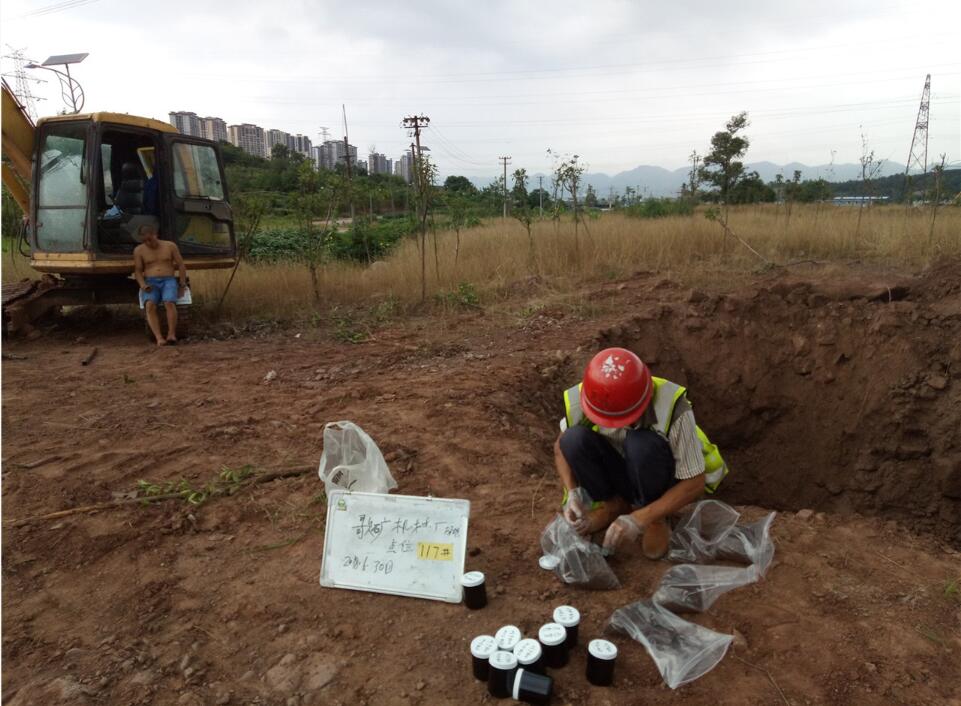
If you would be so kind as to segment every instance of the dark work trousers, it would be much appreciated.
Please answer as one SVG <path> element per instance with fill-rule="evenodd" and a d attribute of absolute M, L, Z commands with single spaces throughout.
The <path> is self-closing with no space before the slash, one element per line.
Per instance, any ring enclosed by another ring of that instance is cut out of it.
<path fill-rule="evenodd" d="M 634 507 L 641 507 L 658 499 L 677 482 L 675 475 L 675 460 L 668 441 L 653 430 L 627 430 L 623 457 L 604 436 L 586 427 L 576 426 L 565 430 L 560 439 L 561 452 L 573 471 L 579 485 L 584 487 L 594 501 L 607 500 L 617 496 L 627 501 Z"/>

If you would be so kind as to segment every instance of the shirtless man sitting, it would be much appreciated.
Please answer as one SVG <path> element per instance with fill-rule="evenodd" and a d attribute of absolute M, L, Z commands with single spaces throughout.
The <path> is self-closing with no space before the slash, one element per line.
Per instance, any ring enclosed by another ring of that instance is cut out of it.
<path fill-rule="evenodd" d="M 186 293 L 186 270 L 184 261 L 175 243 L 160 240 L 157 226 L 145 223 L 138 228 L 138 234 L 143 242 L 134 249 L 135 277 L 142 291 L 148 324 L 159 346 L 176 344 L 177 311 L 175 302 Z M 162 301 L 165 307 L 168 326 L 168 333 L 166 339 L 162 336 L 157 307 Z M 175 270 L 179 273 L 179 279 L 175 276 Z"/>

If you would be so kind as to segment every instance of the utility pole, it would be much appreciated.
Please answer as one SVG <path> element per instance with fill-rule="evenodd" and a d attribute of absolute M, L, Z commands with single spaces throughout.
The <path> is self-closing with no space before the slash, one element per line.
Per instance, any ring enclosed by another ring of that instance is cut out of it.
<path fill-rule="evenodd" d="M 508 213 L 508 200 L 507 177 L 507 166 L 511 160 L 511 156 L 502 156 L 497 159 L 503 163 L 504 189 L 503 216 L 506 220 Z"/>
<path fill-rule="evenodd" d="M 354 207 L 352 191 L 352 179 L 349 147 L 348 132 L 345 105 L 342 104 L 344 127 L 344 145 L 345 153 L 346 175 L 348 186 L 348 197 L 351 221 L 353 224 L 354 214 Z"/>
<path fill-rule="evenodd" d="M 931 75 L 927 74 L 925 82 L 918 114 L 906 165 L 905 177 L 907 177 L 912 165 L 919 166 L 924 174 L 927 171 L 928 127 L 929 119 Z"/>
<path fill-rule="evenodd" d="M 426 128 L 429 124 L 430 120 L 427 116 L 415 116 L 403 117 L 403 126 L 413 131 L 415 142 L 411 144 L 412 157 L 414 164 L 413 177 L 418 190 L 421 190 L 421 175 L 420 162 L 422 157 L 421 153 L 420 136 L 422 128 Z M 416 153 L 414 150 L 416 145 Z"/>
<path fill-rule="evenodd" d="M 411 144 L 411 148 L 414 165 L 412 176 L 420 196 L 418 207 L 420 211 L 417 215 L 421 234 L 420 241 L 421 269 L 421 277 L 422 283 L 421 300 L 426 301 L 426 224 L 428 208 L 426 185 L 426 175 L 421 163 L 422 158 L 420 140 L 421 129 L 429 125 L 430 119 L 426 116 L 418 115 L 403 117 L 402 126 L 413 131 L 415 142 Z"/>
<path fill-rule="evenodd" d="M 543 218 L 543 186 L 542 188 L 543 180 L 543 175 L 538 175 L 539 185 L 539 217 Z"/>

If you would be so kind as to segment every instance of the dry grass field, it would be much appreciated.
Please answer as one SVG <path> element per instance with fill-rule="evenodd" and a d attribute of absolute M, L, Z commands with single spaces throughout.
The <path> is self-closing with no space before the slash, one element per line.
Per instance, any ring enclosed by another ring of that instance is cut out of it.
<path fill-rule="evenodd" d="M 519 281 L 550 292 L 570 292 L 585 282 L 615 279 L 639 270 L 655 271 L 704 286 L 797 261 L 858 261 L 919 267 L 939 255 L 961 254 L 961 208 L 941 207 L 932 233 L 930 208 L 881 207 L 865 208 L 859 217 L 859 207 L 824 205 L 794 206 L 789 216 L 785 205 L 762 205 L 731 208 L 730 229 L 759 253 L 759 257 L 700 212 L 693 216 L 641 219 L 607 213 L 585 220 L 575 240 L 574 225 L 569 217 L 557 223 L 547 219 L 535 223 L 532 230 L 533 247 L 519 221 L 496 219 L 460 233 L 459 253 L 454 232 L 442 231 L 429 237 L 427 247 L 427 295 L 430 302 L 458 302 L 478 296 L 487 303 L 511 296 Z M 421 259 L 416 239 L 404 240 L 389 258 L 370 267 L 338 261 L 325 262 L 318 269 L 322 310 L 333 307 L 378 306 L 395 312 L 417 305 L 421 299 Z M 244 263 L 238 271 L 220 315 L 230 320 L 258 319 L 298 319 L 317 312 L 307 267 L 297 263 L 254 265 Z M 229 277 L 229 271 L 204 271 L 190 275 L 198 303 L 209 305 L 217 303 Z M 3 282 L 14 281 L 32 273 L 26 262 L 7 252 L 3 264 Z"/>
<path fill-rule="evenodd" d="M 937 255 L 961 253 L 961 208 L 943 208 L 938 213 L 932 238 L 930 209 L 892 207 L 866 208 L 857 233 L 858 207 L 795 206 L 789 219 L 784 206 L 747 206 L 731 209 L 730 228 L 768 261 L 764 261 L 731 237 L 726 244 L 722 227 L 701 214 L 657 219 L 636 219 L 617 214 L 604 214 L 580 227 L 576 243 L 572 221 L 539 221 L 533 227 L 533 258 L 525 228 L 516 220 L 494 220 L 461 233 L 457 260 L 454 232 L 438 232 L 436 239 L 430 238 L 427 247 L 428 297 L 456 291 L 459 283 L 469 283 L 486 301 L 510 294 L 510 284 L 532 277 L 549 282 L 550 289 L 564 291 L 587 281 L 617 278 L 638 270 L 654 270 L 681 279 L 715 280 L 801 260 L 857 260 L 920 266 Z M 421 297 L 421 261 L 416 240 L 405 240 L 389 259 L 370 267 L 331 261 L 319 269 L 323 303 L 338 306 L 388 301 L 401 306 L 415 304 Z M 296 317 L 314 308 L 308 270 L 302 265 L 242 266 L 224 307 L 230 317 Z M 226 272 L 204 272 L 193 276 L 197 293 L 205 300 L 217 299 L 227 280 Z"/>

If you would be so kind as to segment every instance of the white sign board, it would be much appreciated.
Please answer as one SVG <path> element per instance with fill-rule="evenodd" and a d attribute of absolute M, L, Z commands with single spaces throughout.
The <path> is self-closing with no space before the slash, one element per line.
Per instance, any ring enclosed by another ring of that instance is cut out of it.
<path fill-rule="evenodd" d="M 464 567 L 470 502 L 462 500 L 365 493 L 334 490 L 329 496 L 320 583 L 324 586 L 386 593 L 459 603 L 462 595 L 461 579 Z"/>

